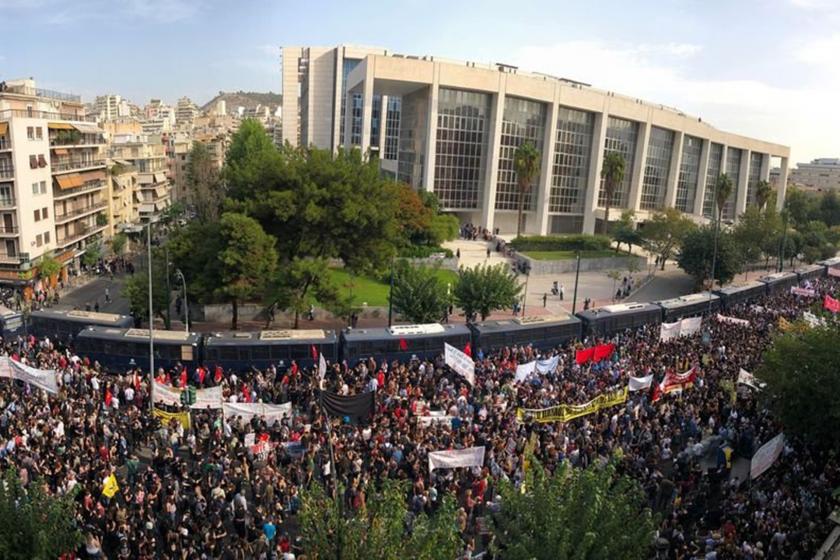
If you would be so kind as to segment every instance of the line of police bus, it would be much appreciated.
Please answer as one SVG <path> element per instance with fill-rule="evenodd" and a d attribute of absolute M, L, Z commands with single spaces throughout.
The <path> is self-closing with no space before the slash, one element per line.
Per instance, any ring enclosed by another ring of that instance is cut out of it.
<path fill-rule="evenodd" d="M 310 366 L 322 353 L 328 361 L 345 360 L 352 365 L 369 357 L 405 360 L 415 357 L 431 358 L 441 353 L 446 342 L 461 350 L 469 343 L 474 352 L 489 352 L 506 346 L 531 344 L 538 348 L 548 348 L 587 336 L 605 336 L 627 329 L 725 310 L 737 304 L 784 291 L 807 280 L 827 276 L 829 267 L 840 270 L 840 256 L 790 272 L 775 273 L 748 283 L 657 302 L 639 303 L 620 303 L 579 312 L 574 315 L 525 317 L 489 321 L 468 325 L 435 324 L 401 325 L 385 328 L 345 329 L 339 333 L 329 330 L 265 330 L 257 332 L 219 332 L 208 334 L 155 330 L 154 335 L 155 367 L 171 368 L 179 364 L 192 368 L 201 364 L 233 370 L 263 369 L 272 364 L 282 367 L 290 365 L 293 360 L 302 366 Z M 55 340 L 72 341 L 78 354 L 97 361 L 111 371 L 123 371 L 133 366 L 149 368 L 149 331 L 134 327 L 130 316 L 80 311 L 34 311 L 23 325 L 22 314 L 4 310 L 0 315 L 3 336 L 14 336 L 24 332 Z"/>

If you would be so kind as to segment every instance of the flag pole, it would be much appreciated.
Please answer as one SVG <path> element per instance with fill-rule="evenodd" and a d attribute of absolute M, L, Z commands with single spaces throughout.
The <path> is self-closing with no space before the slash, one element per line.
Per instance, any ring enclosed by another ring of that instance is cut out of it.
<path fill-rule="evenodd" d="M 343 519 L 342 502 L 339 500 L 337 482 L 337 469 L 332 438 L 332 430 L 330 418 L 323 406 L 323 395 L 324 389 L 321 389 L 319 396 L 319 405 L 321 409 L 321 413 L 326 422 L 326 429 L 330 458 L 330 474 L 333 484 L 333 498 L 339 513 L 339 520 L 337 529 L 336 550 L 336 556 L 337 560 L 341 560 L 342 538 L 341 538 L 343 523 Z"/>

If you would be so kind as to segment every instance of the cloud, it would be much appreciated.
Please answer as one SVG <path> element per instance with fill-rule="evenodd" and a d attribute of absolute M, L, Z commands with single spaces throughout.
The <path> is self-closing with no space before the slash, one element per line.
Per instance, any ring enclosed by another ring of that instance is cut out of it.
<path fill-rule="evenodd" d="M 202 3 L 198 0 L 123 0 L 124 8 L 128 14 L 150 20 L 159 23 L 172 23 L 192 18 L 199 12 Z"/>
<path fill-rule="evenodd" d="M 794 51 L 794 55 L 799 61 L 808 65 L 819 67 L 823 71 L 829 73 L 836 72 L 837 56 L 840 51 L 840 33 L 835 33 L 828 36 L 809 38 L 800 44 Z"/>
<path fill-rule="evenodd" d="M 691 58 L 702 52 L 702 47 L 670 44 L 618 44 L 597 40 L 559 42 L 549 46 L 526 46 L 516 51 L 511 62 L 523 68 L 536 69 L 551 74 L 589 83 L 594 87 L 679 108 L 689 114 L 695 115 L 723 130 L 789 145 L 795 157 L 815 157 L 840 153 L 840 145 L 833 132 L 840 127 L 840 116 L 824 109 L 834 105 L 834 88 L 828 87 L 824 80 L 806 84 L 798 82 L 780 86 L 754 79 L 719 79 L 713 76 L 704 76 Z M 839 36 L 804 44 L 796 56 L 809 56 L 816 64 L 826 63 L 829 51 L 838 52 Z"/>
<path fill-rule="evenodd" d="M 789 0 L 789 3 L 795 7 L 807 10 L 833 10 L 838 8 L 836 0 Z"/>

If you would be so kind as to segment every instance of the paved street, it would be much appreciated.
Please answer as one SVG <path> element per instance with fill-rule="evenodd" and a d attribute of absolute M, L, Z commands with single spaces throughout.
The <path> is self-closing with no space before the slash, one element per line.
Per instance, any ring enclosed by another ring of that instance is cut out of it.
<path fill-rule="evenodd" d="M 112 282 L 108 276 L 98 277 L 84 285 L 62 296 L 60 302 L 54 309 L 85 309 L 88 303 L 92 310 L 98 301 L 101 312 L 120 314 L 129 314 L 130 308 L 128 301 L 120 296 L 122 285 L 127 275 L 116 275 Z M 112 299 L 111 303 L 105 303 L 105 288 L 108 288 Z"/>

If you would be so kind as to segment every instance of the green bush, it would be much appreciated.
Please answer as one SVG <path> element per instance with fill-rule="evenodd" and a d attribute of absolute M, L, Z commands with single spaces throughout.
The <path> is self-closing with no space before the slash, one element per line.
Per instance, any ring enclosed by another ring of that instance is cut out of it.
<path fill-rule="evenodd" d="M 606 250 L 610 248 L 610 238 L 604 235 L 572 234 L 574 235 L 552 236 L 524 236 L 515 238 L 510 244 L 513 248 L 520 252 L 527 251 L 593 251 Z"/>
<path fill-rule="evenodd" d="M 447 258 L 452 258 L 454 255 L 451 250 L 437 246 L 419 245 L 410 245 L 400 249 L 399 256 L 403 258 L 427 258 L 438 253 L 444 253 Z"/>

